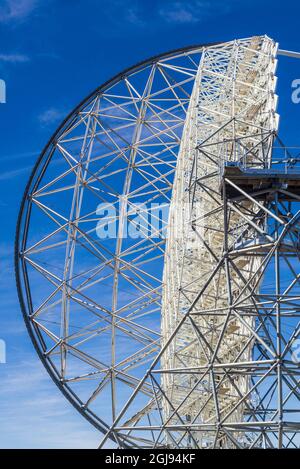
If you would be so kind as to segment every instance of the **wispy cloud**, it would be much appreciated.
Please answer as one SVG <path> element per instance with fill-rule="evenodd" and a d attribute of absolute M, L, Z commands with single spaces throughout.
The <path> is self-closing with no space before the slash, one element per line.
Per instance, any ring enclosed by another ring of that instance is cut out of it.
<path fill-rule="evenodd" d="M 9 448 L 43 448 L 47 447 L 68 448 L 95 448 L 99 444 L 100 436 L 85 420 L 81 418 L 59 392 L 53 384 L 37 359 L 33 358 L 27 357 L 16 364 L 3 365 L 1 369 L 0 411 L 0 425 L 5 431 L 1 439 L 0 447 Z M 28 431 L 24 432 L 25 426 Z"/>
<path fill-rule="evenodd" d="M 104 13 L 108 17 L 109 23 L 115 23 L 118 33 L 125 27 L 132 25 L 136 27 L 148 28 L 154 26 L 156 29 L 166 25 L 173 26 L 190 24 L 190 25 L 202 22 L 214 15 L 217 16 L 222 15 L 232 9 L 233 5 L 238 0 L 231 0 L 231 2 L 226 2 L 219 0 L 211 1 L 213 0 L 166 0 L 163 2 L 154 2 L 150 9 L 148 3 L 138 2 L 135 0 L 102 0 L 107 6 Z M 97 0 L 89 0 L 94 3 Z"/>
<path fill-rule="evenodd" d="M 23 54 L 0 54 L 0 62 L 11 63 L 11 64 L 22 63 L 28 62 L 30 60 L 28 56 Z"/>
<path fill-rule="evenodd" d="M 105 16 L 105 20 L 103 26 L 106 30 L 106 25 L 114 25 L 113 30 L 108 32 L 111 34 L 120 33 L 126 26 L 133 27 L 145 27 L 148 21 L 149 11 L 147 14 L 148 7 L 140 2 L 140 3 L 135 0 L 102 0 L 101 3 L 95 0 L 87 0 L 96 8 L 101 9 L 101 15 Z"/>
<path fill-rule="evenodd" d="M 38 119 L 41 125 L 44 126 L 50 125 L 56 123 L 61 120 L 66 116 L 66 112 L 56 108 L 52 107 L 48 109 L 39 114 Z"/>
<path fill-rule="evenodd" d="M 24 174 L 25 173 L 29 173 L 29 172 L 32 167 L 30 166 L 25 166 L 27 167 L 17 168 L 19 169 L 10 170 L 3 172 L 0 175 L 0 181 L 9 180 Z"/>
<path fill-rule="evenodd" d="M 40 150 L 38 151 L 33 151 L 14 153 L 10 154 L 6 154 L 1 157 L 1 161 L 9 161 L 21 159 L 26 158 L 35 157 L 39 155 L 40 151 Z"/>
<path fill-rule="evenodd" d="M 143 26 L 145 23 L 144 19 L 142 17 L 140 10 L 135 6 L 131 6 L 131 7 L 127 9 L 126 13 L 125 18 L 129 23 L 131 23 L 136 26 Z"/>
<path fill-rule="evenodd" d="M 211 2 L 206 2 L 199 0 L 191 0 L 189 1 L 174 1 L 166 2 L 165 6 L 161 8 L 158 11 L 160 18 L 168 23 L 182 24 L 191 23 L 197 23 L 201 21 L 207 17 L 213 11 L 215 11 L 216 4 Z"/>
<path fill-rule="evenodd" d="M 37 0 L 2 0 L 0 8 L 0 23 L 21 22 L 28 18 L 30 14 L 34 11 L 38 4 Z"/>

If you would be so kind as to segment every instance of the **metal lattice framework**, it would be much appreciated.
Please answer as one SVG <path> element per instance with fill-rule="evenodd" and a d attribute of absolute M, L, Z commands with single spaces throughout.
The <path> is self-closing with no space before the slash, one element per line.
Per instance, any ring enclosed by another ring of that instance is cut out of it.
<path fill-rule="evenodd" d="M 277 138 L 278 122 L 275 72 L 277 47 L 273 40 L 264 36 L 211 45 L 192 47 L 159 56 L 126 71 L 97 90 L 71 113 L 47 145 L 35 167 L 25 192 L 18 224 L 16 248 L 17 281 L 21 305 L 29 332 L 40 357 L 57 385 L 77 409 L 105 435 L 100 446 L 110 443 L 119 447 L 174 448 L 216 448 L 299 447 L 299 366 L 293 358 L 291 346 L 299 333 L 299 226 L 300 174 L 297 162 Z"/>

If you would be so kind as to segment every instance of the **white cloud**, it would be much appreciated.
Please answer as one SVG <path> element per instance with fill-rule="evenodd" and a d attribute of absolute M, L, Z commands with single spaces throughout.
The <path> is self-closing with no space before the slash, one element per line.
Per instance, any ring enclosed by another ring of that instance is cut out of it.
<path fill-rule="evenodd" d="M 36 157 L 39 155 L 40 151 L 27 151 L 29 152 L 25 152 L 8 154 L 3 155 L 1 159 L 3 161 L 9 161 L 21 159 L 25 158 Z"/>
<path fill-rule="evenodd" d="M 32 168 L 32 166 L 25 166 L 27 167 L 23 167 L 16 169 L 5 171 L 0 174 L 0 181 L 13 179 L 14 178 L 27 172 L 28 172 L 29 175 L 29 172 Z"/>
<path fill-rule="evenodd" d="M 27 19 L 30 14 L 34 11 L 37 6 L 37 0 L 3 0 L 0 9 L 0 23 L 5 23 L 18 22 Z"/>
<path fill-rule="evenodd" d="M 13 64 L 20 63 L 24 63 L 29 61 L 30 60 L 28 56 L 23 54 L 0 54 L 0 62 L 12 63 Z"/>
<path fill-rule="evenodd" d="M 181 1 L 169 2 L 165 4 L 165 6 L 158 11 L 160 17 L 165 21 L 169 23 L 179 24 L 196 23 L 200 22 L 210 14 L 212 10 L 215 11 L 216 4 L 214 5 L 210 2 L 204 2 L 200 0 L 192 0 L 188 1 Z"/>
<path fill-rule="evenodd" d="M 89 423 L 79 415 L 60 393 L 47 374 L 37 359 L 31 359 L 27 358 L 17 364 L 7 364 L 1 366 L 0 413 L 0 426 L 3 430 L 0 447 L 5 448 L 96 448 L 99 443 L 101 436 Z"/>
<path fill-rule="evenodd" d="M 145 23 L 143 19 L 141 17 L 140 13 L 136 7 L 133 6 L 127 10 L 126 17 L 127 21 L 137 26 L 143 26 Z"/>
<path fill-rule="evenodd" d="M 66 115 L 67 114 L 63 111 L 53 107 L 50 108 L 42 112 L 38 117 L 39 122 L 42 126 L 46 126 L 57 122 L 63 119 Z"/>

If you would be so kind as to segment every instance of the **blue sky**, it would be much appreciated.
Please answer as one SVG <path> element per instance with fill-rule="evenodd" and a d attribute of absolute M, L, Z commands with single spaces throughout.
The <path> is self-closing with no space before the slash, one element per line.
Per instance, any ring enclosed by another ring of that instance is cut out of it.
<path fill-rule="evenodd" d="M 70 405 L 52 383 L 36 355 L 25 330 L 17 299 L 12 266 L 13 242 L 17 214 L 22 194 L 32 166 L 39 153 L 64 116 L 93 89 L 121 70 L 146 58 L 164 51 L 188 45 L 265 34 L 280 42 L 280 48 L 300 51 L 299 22 L 300 7 L 297 2 L 269 0 L 220 1 L 200 0 L 175 1 L 93 0 L 0 0 L 0 78 L 5 80 L 7 87 L 7 104 L 0 104 L 0 156 L 2 160 L 0 179 L 0 206 L 2 213 L 1 248 L 1 321 L 0 338 L 5 340 L 7 345 L 7 364 L 0 364 L 0 447 L 97 447 L 100 435 Z M 300 77 L 300 60 L 281 58 L 278 70 L 279 111 L 281 115 L 280 133 L 284 141 L 291 145 L 299 145 L 299 132 L 300 106 L 291 102 L 292 81 Z"/>

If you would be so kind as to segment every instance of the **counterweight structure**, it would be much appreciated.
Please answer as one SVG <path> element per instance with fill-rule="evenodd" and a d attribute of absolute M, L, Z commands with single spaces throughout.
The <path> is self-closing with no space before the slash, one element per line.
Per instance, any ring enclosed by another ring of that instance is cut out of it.
<path fill-rule="evenodd" d="M 299 447 L 299 359 L 295 346 L 299 332 L 299 223 L 300 181 L 299 160 L 279 141 L 276 86 L 277 44 L 266 35 L 223 43 L 192 47 L 155 57 L 122 73 L 95 91 L 70 114 L 47 145 L 35 167 L 25 193 L 18 223 L 16 245 L 16 269 L 18 290 L 26 325 L 39 355 L 54 381 L 79 412 L 104 434 L 100 447 L 141 448 L 268 448 Z M 169 216 L 160 218 L 166 207 Z"/>

